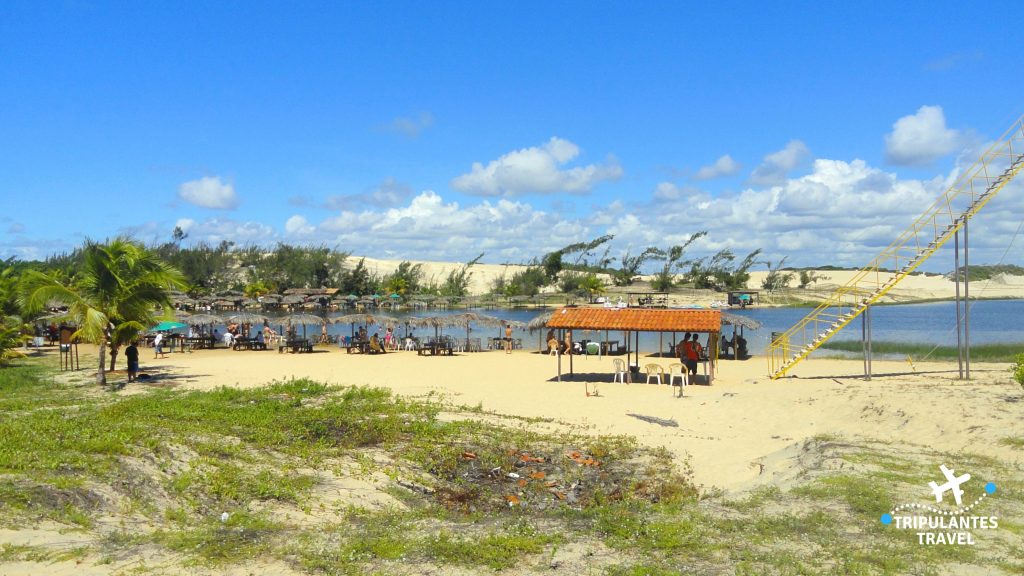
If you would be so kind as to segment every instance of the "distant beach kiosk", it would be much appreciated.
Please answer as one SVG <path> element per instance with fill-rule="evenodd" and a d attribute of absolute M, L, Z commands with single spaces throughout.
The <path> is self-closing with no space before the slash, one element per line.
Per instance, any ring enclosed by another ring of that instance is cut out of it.
<path fill-rule="evenodd" d="M 631 366 L 639 366 L 639 332 L 677 333 L 684 332 L 708 334 L 708 384 L 713 383 L 722 323 L 722 312 L 716 309 L 669 309 L 582 307 L 568 307 L 554 311 L 546 324 L 546 328 L 563 330 L 623 331 L 625 335 L 627 364 Z M 558 380 L 561 381 L 561 353 L 558 357 Z M 659 341 L 659 355 L 664 352 L 663 342 Z M 636 365 L 630 362 L 630 354 L 635 354 Z M 633 350 L 628 344 L 632 335 L 634 342 Z M 572 374 L 572 354 L 570 357 L 570 374 Z"/>
<path fill-rule="evenodd" d="M 737 306 L 744 307 L 755 304 L 759 293 L 756 291 L 730 291 L 728 294 L 728 299 L 727 301 L 730 306 Z"/>

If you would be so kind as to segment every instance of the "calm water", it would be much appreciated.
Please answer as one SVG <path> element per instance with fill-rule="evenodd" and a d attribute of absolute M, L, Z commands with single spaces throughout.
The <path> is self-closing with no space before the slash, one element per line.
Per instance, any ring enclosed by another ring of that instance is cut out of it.
<path fill-rule="evenodd" d="M 897 341 L 952 345 L 956 343 L 955 302 L 940 302 L 936 303 L 881 306 L 872 309 L 872 332 L 874 341 Z M 990 300 L 972 302 L 970 314 L 972 344 L 991 343 L 1024 343 L 1024 300 Z M 748 330 L 744 332 L 751 354 L 764 353 L 773 331 L 785 331 L 809 313 L 811 308 L 755 308 L 734 312 L 760 321 L 764 327 L 755 331 Z M 477 310 L 477 312 L 510 320 L 528 322 L 544 310 L 511 309 Z M 525 349 L 540 349 L 543 332 L 530 333 L 525 330 L 515 330 L 515 337 L 522 338 Z M 640 350 L 646 352 L 656 351 L 659 347 L 659 336 L 655 333 L 642 333 L 640 337 Z M 860 340 L 861 320 L 856 320 L 834 338 L 838 340 Z M 470 337 L 479 338 L 485 342 L 489 338 L 502 336 L 503 329 L 471 327 Z M 402 311 L 387 314 L 394 317 L 447 315 L 461 313 L 457 311 Z M 349 335 L 354 328 L 347 324 L 333 324 L 328 326 L 330 334 Z M 442 332 L 461 338 L 467 337 L 465 329 L 451 328 Z M 602 334 L 584 332 L 575 336 L 579 339 L 604 339 Z M 434 329 L 420 329 L 415 331 L 416 336 L 433 336 Z M 309 326 L 307 334 L 312 337 L 319 333 L 319 326 Z M 622 333 L 610 333 L 609 338 L 623 340 Z M 673 336 L 665 334 L 663 346 L 668 346 Z M 396 330 L 399 335 L 405 335 L 405 326 Z M 724 327 L 726 334 L 731 334 L 731 327 Z M 370 334 L 377 327 L 370 326 Z M 277 323 L 271 323 L 278 330 Z"/>

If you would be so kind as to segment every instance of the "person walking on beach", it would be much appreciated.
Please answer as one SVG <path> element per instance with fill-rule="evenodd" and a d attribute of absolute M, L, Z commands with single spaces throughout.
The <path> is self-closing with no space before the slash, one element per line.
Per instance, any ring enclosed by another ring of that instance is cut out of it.
<path fill-rule="evenodd" d="M 504 343 L 506 354 L 511 354 L 512 348 L 512 329 L 510 324 L 506 324 L 505 331 Z"/>
<path fill-rule="evenodd" d="M 139 367 L 139 353 L 134 341 L 125 349 L 125 356 L 127 361 L 128 383 L 136 381 Z"/>
<path fill-rule="evenodd" d="M 154 358 L 160 358 L 164 357 L 164 353 L 162 347 L 164 335 L 163 332 L 158 332 L 154 339 L 154 346 L 155 350 L 154 354 Z"/>

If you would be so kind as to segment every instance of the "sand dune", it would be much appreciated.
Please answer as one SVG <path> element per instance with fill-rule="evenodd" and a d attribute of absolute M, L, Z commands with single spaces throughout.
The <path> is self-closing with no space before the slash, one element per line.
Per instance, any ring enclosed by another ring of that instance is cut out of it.
<path fill-rule="evenodd" d="M 956 284 L 944 276 L 919 274 L 907 277 L 887 295 L 887 302 L 905 302 L 929 299 L 953 299 L 956 292 Z M 787 298 L 798 300 L 816 300 L 826 297 L 832 290 L 850 281 L 857 271 L 816 271 L 820 279 L 804 289 L 796 288 L 798 278 L 795 274 L 792 288 L 779 295 L 779 299 L 783 304 Z M 990 280 L 975 282 L 970 285 L 971 298 L 1024 298 L 1024 276 L 1001 275 Z M 482 294 L 490 292 L 493 281 L 502 277 L 510 278 L 515 272 L 527 268 L 522 265 L 475 264 L 471 269 L 470 294 Z M 421 266 L 424 281 L 442 283 L 449 273 L 462 267 L 464 263 L 420 261 L 410 261 Z M 707 305 L 724 299 L 724 295 L 710 290 L 702 291 L 685 290 L 673 295 L 671 304 L 682 305 L 694 304 Z M 401 264 L 402 260 L 391 260 L 364 258 L 368 269 L 380 275 L 390 274 Z M 648 290 L 650 277 L 642 275 L 632 287 L 614 287 L 607 276 L 602 275 L 609 293 Z M 749 289 L 759 290 L 766 275 L 767 271 L 753 271 L 747 285 Z M 882 274 L 879 279 L 884 282 L 890 275 Z M 354 256 L 350 261 L 358 260 Z"/>

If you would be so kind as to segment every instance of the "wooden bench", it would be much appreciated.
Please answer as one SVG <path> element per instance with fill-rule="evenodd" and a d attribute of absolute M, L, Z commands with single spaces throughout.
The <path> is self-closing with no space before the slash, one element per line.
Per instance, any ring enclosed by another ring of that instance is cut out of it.
<path fill-rule="evenodd" d="M 313 346 L 311 342 L 307 339 L 299 339 L 297 340 L 289 340 L 279 345 L 278 352 L 281 353 L 288 349 L 291 353 L 308 352 L 312 352 Z"/>
<path fill-rule="evenodd" d="M 430 342 L 417 348 L 417 355 L 453 355 L 454 350 L 450 342 Z"/>
<path fill-rule="evenodd" d="M 347 353 L 351 353 L 355 352 L 362 353 L 369 353 L 369 341 L 353 340 L 344 346 Z"/>

